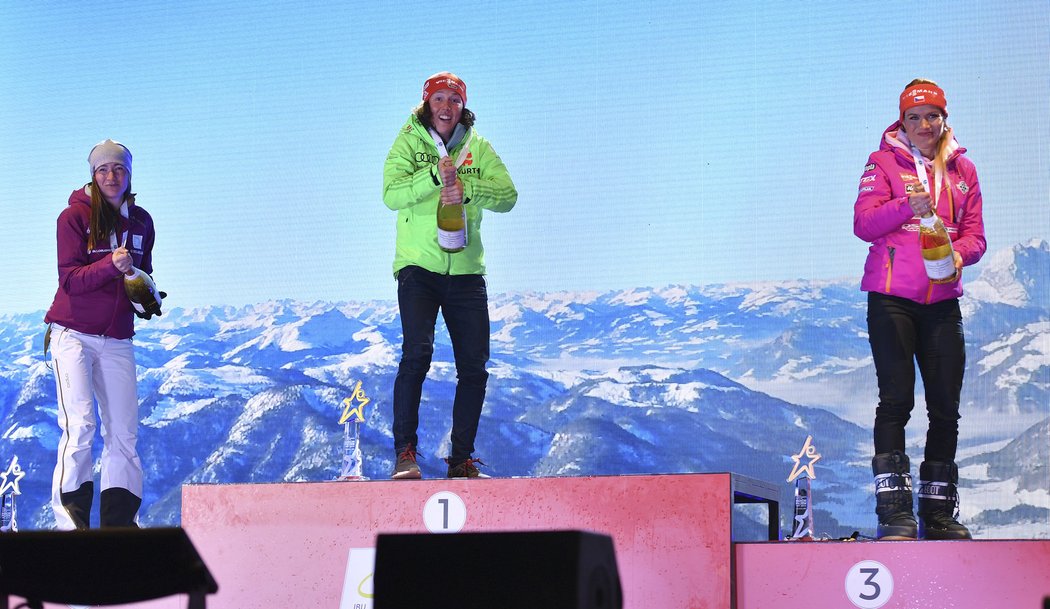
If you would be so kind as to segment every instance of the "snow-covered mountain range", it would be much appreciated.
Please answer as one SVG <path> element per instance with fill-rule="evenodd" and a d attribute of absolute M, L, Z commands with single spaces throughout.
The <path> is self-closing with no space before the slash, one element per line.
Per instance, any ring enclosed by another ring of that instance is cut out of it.
<path fill-rule="evenodd" d="M 510 293 L 491 296 L 493 339 L 489 389 L 477 447 L 493 476 L 539 476 L 732 471 L 783 485 L 783 512 L 789 509 L 791 458 L 810 434 L 821 456 L 813 485 L 817 532 L 834 536 L 874 533 L 870 425 L 876 400 L 875 381 L 866 334 L 864 296 L 854 280 L 641 288 L 605 293 Z M 243 307 L 176 308 L 139 326 L 136 338 L 141 404 L 140 452 L 147 471 L 142 523 L 149 526 L 179 523 L 181 484 L 332 480 L 340 473 L 342 451 L 341 403 L 360 380 L 369 399 L 363 435 L 366 477 L 386 478 L 392 466 L 390 395 L 401 345 L 396 302 L 269 302 Z M 978 278 L 969 279 L 963 303 L 968 354 L 960 444 L 962 518 L 979 538 L 1050 538 L 1050 245 L 1034 240 L 991 255 Z M 58 437 L 54 382 L 42 356 L 42 313 L 0 316 L 0 461 L 17 455 L 26 475 L 21 482 L 18 518 L 21 529 L 50 528 L 49 489 Z M 421 410 L 421 465 L 426 476 L 443 476 L 455 373 L 448 336 L 441 330 Z M 919 404 L 907 435 L 917 474 L 924 431 L 920 385 Z"/>

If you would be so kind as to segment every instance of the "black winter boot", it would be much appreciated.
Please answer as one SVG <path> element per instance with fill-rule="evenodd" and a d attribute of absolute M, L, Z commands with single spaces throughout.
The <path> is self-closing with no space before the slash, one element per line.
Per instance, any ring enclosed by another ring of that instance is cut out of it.
<path fill-rule="evenodd" d="M 100 495 L 101 510 L 100 527 L 137 527 L 135 516 L 141 504 L 141 499 L 126 489 L 118 487 L 113 487 L 102 491 Z"/>
<path fill-rule="evenodd" d="M 954 462 L 946 462 L 925 461 L 920 465 L 919 508 L 919 535 L 921 539 L 942 540 L 972 539 L 969 529 L 958 522 L 958 468 Z"/>
<path fill-rule="evenodd" d="M 62 492 L 60 496 L 63 507 L 73 522 L 76 529 L 88 529 L 90 526 L 90 515 L 93 499 L 93 481 L 87 481 L 80 486 L 77 490 L 69 492 Z"/>
<path fill-rule="evenodd" d="M 909 457 L 901 451 L 876 454 L 872 461 L 876 492 L 876 512 L 878 516 L 877 538 L 888 540 L 913 540 L 917 538 L 917 525 L 913 510 L 912 486 Z"/>

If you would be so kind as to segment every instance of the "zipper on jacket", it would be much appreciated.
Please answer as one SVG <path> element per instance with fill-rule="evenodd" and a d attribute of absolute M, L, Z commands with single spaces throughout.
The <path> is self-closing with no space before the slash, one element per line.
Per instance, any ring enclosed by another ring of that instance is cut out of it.
<path fill-rule="evenodd" d="M 928 287 L 924 304 L 930 304 L 931 301 L 934 284 L 932 280 L 929 280 Z"/>
<path fill-rule="evenodd" d="M 893 268 L 893 264 L 895 252 L 895 248 L 891 247 L 887 247 L 888 255 L 888 260 L 886 265 L 887 271 L 884 291 L 888 294 L 890 293 Z"/>

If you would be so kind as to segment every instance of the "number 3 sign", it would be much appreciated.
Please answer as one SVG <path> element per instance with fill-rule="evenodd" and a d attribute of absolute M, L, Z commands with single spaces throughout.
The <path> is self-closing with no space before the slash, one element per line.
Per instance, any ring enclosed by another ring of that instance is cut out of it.
<path fill-rule="evenodd" d="M 866 560 L 853 565 L 848 572 L 845 581 L 845 588 L 847 596 L 854 605 L 862 609 L 877 609 L 890 600 L 893 592 L 893 578 L 889 569 L 879 562 Z"/>

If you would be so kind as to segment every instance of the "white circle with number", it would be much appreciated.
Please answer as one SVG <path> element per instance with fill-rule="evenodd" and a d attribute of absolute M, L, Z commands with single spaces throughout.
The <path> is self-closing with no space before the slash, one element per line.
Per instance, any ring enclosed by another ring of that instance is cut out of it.
<path fill-rule="evenodd" d="M 457 494 L 447 491 L 441 491 L 431 496 L 426 502 L 423 509 L 424 524 L 431 533 L 452 533 L 459 532 L 466 523 L 466 507 L 464 502 Z"/>
<path fill-rule="evenodd" d="M 845 582 L 846 595 L 854 605 L 862 609 L 875 609 L 884 605 L 892 597 L 893 589 L 893 577 L 889 569 L 877 561 L 866 560 L 853 565 L 847 574 Z"/>

